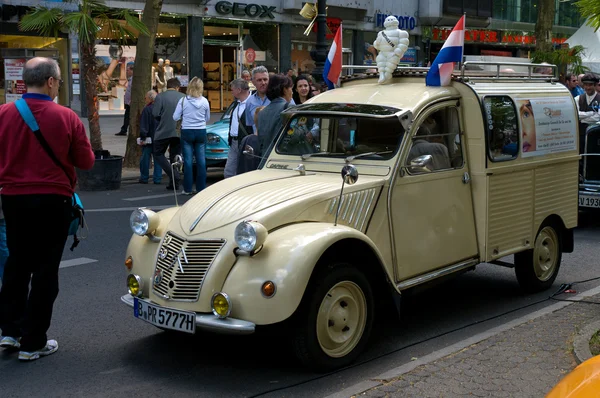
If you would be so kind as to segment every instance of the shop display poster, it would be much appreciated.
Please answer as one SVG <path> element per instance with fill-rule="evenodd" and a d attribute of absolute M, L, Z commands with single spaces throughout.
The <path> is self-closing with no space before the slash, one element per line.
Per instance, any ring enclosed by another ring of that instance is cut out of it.
<path fill-rule="evenodd" d="M 23 80 L 23 69 L 26 62 L 26 58 L 20 58 L 16 59 L 4 59 L 5 77 L 5 87 L 6 103 L 13 102 L 19 99 L 27 92 L 25 84 Z"/>

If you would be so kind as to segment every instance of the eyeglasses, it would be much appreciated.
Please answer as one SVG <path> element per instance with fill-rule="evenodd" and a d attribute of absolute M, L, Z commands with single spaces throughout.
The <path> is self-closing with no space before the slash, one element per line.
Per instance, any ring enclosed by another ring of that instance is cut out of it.
<path fill-rule="evenodd" d="M 47 80 L 51 78 L 58 82 L 58 84 L 59 90 L 61 88 L 63 84 L 63 80 L 59 78 L 57 78 L 53 76 L 50 76 L 45 79 Z"/>

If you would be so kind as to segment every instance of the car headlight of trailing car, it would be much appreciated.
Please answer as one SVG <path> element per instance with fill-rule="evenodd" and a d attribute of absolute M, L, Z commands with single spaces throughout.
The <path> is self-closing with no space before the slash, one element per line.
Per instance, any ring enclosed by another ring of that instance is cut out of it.
<path fill-rule="evenodd" d="M 262 247 L 267 237 L 268 233 L 265 227 L 257 221 L 244 221 L 237 225 L 234 235 L 235 240 L 239 248 L 237 254 L 253 255 Z"/>
<path fill-rule="evenodd" d="M 207 143 L 210 144 L 219 144 L 221 140 L 220 136 L 217 135 L 212 133 L 208 133 L 207 136 Z"/>
<path fill-rule="evenodd" d="M 158 215 L 154 212 L 148 209 L 143 208 L 139 208 L 132 213 L 130 217 L 130 226 L 133 233 L 137 235 L 142 236 L 148 235 L 151 240 L 155 241 L 160 240 L 152 235 L 155 232 L 159 225 L 160 220 Z"/>

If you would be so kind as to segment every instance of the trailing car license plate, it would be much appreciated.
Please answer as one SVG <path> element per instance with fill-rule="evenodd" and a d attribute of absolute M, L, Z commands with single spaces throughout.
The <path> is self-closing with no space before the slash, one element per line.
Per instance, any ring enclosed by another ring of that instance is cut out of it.
<path fill-rule="evenodd" d="M 580 193 L 579 198 L 579 206 L 583 207 L 587 207 L 600 208 L 600 197 L 596 196 L 586 195 L 581 195 Z"/>
<path fill-rule="evenodd" d="M 151 304 L 146 301 L 134 298 L 134 316 L 154 325 L 162 328 L 180 331 L 188 333 L 195 333 L 196 325 L 196 314 L 193 312 L 180 311 Z"/>

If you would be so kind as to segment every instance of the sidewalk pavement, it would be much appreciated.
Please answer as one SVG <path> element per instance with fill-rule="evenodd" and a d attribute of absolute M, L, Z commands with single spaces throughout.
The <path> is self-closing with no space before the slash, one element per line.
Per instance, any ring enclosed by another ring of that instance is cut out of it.
<path fill-rule="evenodd" d="M 563 294 L 558 298 L 570 300 L 585 300 L 577 303 L 560 301 L 546 308 L 473 337 L 399 367 L 370 380 L 361 382 L 327 398 L 354 397 L 420 397 L 519 397 L 544 397 L 561 379 L 581 362 L 592 356 L 589 350 L 589 339 L 600 327 L 600 287 L 578 295 Z"/>
<path fill-rule="evenodd" d="M 116 136 L 123 124 L 123 116 L 102 115 L 100 118 L 100 126 L 102 134 L 102 139 L 103 149 L 108 150 L 111 155 L 125 156 L 127 137 L 125 136 Z M 123 168 L 122 176 L 122 180 L 139 179 L 139 168 Z M 222 113 L 211 113 L 210 125 L 221 118 Z M 86 117 L 79 116 L 83 123 L 89 136 L 89 125 Z"/>

